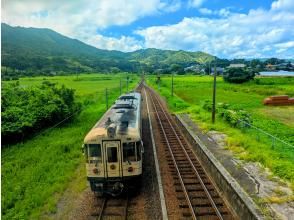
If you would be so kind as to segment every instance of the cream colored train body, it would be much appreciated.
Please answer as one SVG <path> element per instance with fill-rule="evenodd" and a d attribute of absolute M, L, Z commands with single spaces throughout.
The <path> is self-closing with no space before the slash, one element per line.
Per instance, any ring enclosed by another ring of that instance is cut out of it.
<path fill-rule="evenodd" d="M 120 96 L 119 98 L 115 103 L 96 124 L 85 137 L 83 145 L 86 159 L 87 178 L 90 184 L 92 191 L 106 193 L 114 195 L 120 194 L 124 190 L 136 185 L 140 180 L 142 173 L 142 163 L 143 145 L 141 137 L 141 97 L 140 93 L 133 92 Z"/>

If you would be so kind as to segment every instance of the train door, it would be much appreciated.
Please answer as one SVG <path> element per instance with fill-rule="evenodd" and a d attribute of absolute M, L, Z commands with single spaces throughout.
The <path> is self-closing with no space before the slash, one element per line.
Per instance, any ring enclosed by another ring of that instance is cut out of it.
<path fill-rule="evenodd" d="M 106 152 L 106 159 L 105 157 L 106 169 L 107 173 L 106 176 L 109 177 L 121 177 L 121 159 L 120 154 L 121 156 L 120 147 L 120 142 L 118 141 L 107 141 L 105 142 L 104 143 L 104 148 Z"/>

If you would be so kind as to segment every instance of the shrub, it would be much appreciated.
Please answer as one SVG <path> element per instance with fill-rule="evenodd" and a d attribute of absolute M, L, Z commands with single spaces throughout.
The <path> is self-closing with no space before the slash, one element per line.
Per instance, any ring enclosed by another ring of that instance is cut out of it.
<path fill-rule="evenodd" d="M 252 122 L 250 114 L 243 110 L 238 110 L 226 109 L 222 108 L 219 113 L 220 116 L 233 127 L 246 127 Z"/>
<path fill-rule="evenodd" d="M 210 100 L 205 100 L 202 104 L 202 108 L 208 111 L 212 111 L 212 101 Z"/>
<path fill-rule="evenodd" d="M 243 110 L 235 109 L 231 108 L 231 107 L 229 104 L 225 103 L 217 103 L 216 106 L 216 112 L 227 122 L 232 126 L 235 127 L 244 127 L 249 126 L 246 124 L 250 124 L 252 120 L 250 114 Z M 209 100 L 205 100 L 202 105 L 202 108 L 206 110 L 211 112 L 212 110 L 212 102 Z"/>
<path fill-rule="evenodd" d="M 65 86 L 58 87 L 54 84 L 47 81 L 44 81 L 41 86 L 37 86 L 30 88 L 21 87 L 18 83 L 13 83 L 2 88 L 2 95 L 1 99 L 2 107 L 2 125 L 1 129 L 2 139 L 3 143 L 9 143 L 21 140 L 29 136 L 38 131 L 64 119 L 64 118 L 80 109 L 80 104 L 76 103 L 74 99 L 74 90 L 66 88 Z"/>
<path fill-rule="evenodd" d="M 255 73 L 251 70 L 250 70 L 243 68 L 230 68 L 226 70 L 223 76 L 223 77 L 226 82 L 235 83 L 243 83 L 253 79 L 255 75 Z"/>

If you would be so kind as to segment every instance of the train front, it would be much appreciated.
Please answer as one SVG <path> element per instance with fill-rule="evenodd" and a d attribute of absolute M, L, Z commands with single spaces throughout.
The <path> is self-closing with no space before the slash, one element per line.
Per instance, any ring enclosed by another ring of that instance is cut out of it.
<path fill-rule="evenodd" d="M 87 135 L 84 140 L 84 151 L 86 160 L 87 178 L 90 184 L 92 191 L 97 192 L 110 194 L 114 196 L 118 195 L 126 190 L 136 189 L 142 174 L 142 161 L 143 145 L 141 139 L 141 116 L 140 112 L 141 102 L 141 97 L 139 93 L 131 93 L 126 96 L 121 96 L 111 108 L 92 129 Z"/>

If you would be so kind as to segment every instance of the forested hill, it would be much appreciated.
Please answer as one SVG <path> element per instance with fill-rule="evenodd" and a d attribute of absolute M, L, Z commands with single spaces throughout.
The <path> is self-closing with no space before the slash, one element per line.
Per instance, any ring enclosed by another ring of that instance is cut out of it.
<path fill-rule="evenodd" d="M 127 71 L 134 72 L 143 70 L 151 72 L 157 69 L 167 69 L 173 64 L 178 64 L 184 67 L 197 63 L 203 63 L 211 60 L 214 56 L 201 52 L 176 51 L 153 49 L 145 49 L 127 53 L 115 51 L 102 50 L 86 44 L 78 40 L 69 38 L 49 29 L 34 28 L 14 27 L 1 23 L 2 47 L 2 74 L 31 75 L 44 75 L 95 71 L 98 72 L 110 72 Z"/>

